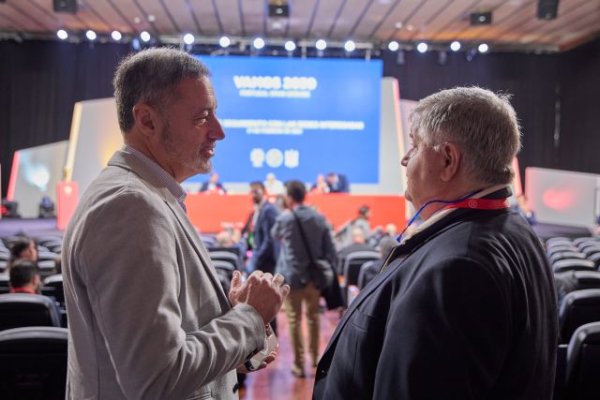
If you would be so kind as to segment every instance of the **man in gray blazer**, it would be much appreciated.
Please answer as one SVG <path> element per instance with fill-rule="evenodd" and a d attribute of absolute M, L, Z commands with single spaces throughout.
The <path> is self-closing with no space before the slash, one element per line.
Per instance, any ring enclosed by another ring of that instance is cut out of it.
<path fill-rule="evenodd" d="M 228 299 L 223 291 L 206 250 L 186 215 L 183 191 L 179 183 L 193 174 L 210 172 L 216 141 L 225 137 L 215 114 L 216 102 L 206 67 L 186 53 L 170 49 L 154 49 L 141 52 L 124 60 L 116 72 L 114 83 L 119 122 L 126 146 L 114 154 L 107 166 L 84 194 L 65 235 L 63 252 L 64 280 L 69 323 L 68 399 L 237 399 L 236 368 L 242 369 L 251 356 L 264 348 L 265 324 L 275 316 L 289 290 L 282 277 L 256 272 L 242 284 L 240 273 L 235 273 Z M 275 359 L 273 352 L 261 366 Z"/>

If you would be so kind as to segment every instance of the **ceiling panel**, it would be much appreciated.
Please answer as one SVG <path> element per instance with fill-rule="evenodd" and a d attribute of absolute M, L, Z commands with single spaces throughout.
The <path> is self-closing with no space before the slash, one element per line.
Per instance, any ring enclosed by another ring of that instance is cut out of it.
<path fill-rule="evenodd" d="M 54 12 L 51 0 L 6 0 L 0 4 L 0 33 L 25 33 L 53 38 L 56 30 L 63 28 L 74 33 L 93 29 L 104 35 L 115 29 L 134 35 L 145 29 L 155 35 L 162 35 L 177 38 L 187 31 L 202 36 L 217 36 L 224 34 L 246 37 L 265 35 L 270 38 L 314 39 L 318 37 L 340 41 L 350 37 L 355 40 L 383 43 L 393 39 L 411 43 L 418 40 L 443 43 L 456 39 L 475 42 L 484 41 L 514 49 L 557 49 L 564 50 L 600 35 L 600 0 L 559 0 L 558 17 L 549 21 L 537 20 L 537 0 L 290 0 L 290 18 L 269 18 L 266 14 L 268 0 L 78 0 L 79 10 L 76 15 Z M 469 22 L 469 14 L 474 11 L 493 11 L 493 22 L 490 26 L 472 27 Z"/>

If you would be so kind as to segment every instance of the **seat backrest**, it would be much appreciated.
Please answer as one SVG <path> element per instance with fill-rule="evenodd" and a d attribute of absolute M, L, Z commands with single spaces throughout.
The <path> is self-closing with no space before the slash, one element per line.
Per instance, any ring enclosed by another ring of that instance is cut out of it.
<path fill-rule="evenodd" d="M 572 244 L 573 241 L 570 238 L 566 237 L 553 237 L 546 240 L 546 247 L 547 247 L 558 244 Z"/>
<path fill-rule="evenodd" d="M 41 290 L 44 295 L 54 297 L 59 304 L 64 307 L 65 300 L 64 299 L 63 276 L 60 274 L 51 275 L 44 279 L 43 285 Z"/>
<path fill-rule="evenodd" d="M 68 330 L 64 328 L 50 327 L 27 327 L 7 330 L 0 332 L 0 396 L 4 399 L 40 399 L 63 400 L 65 396 L 67 365 Z"/>
<path fill-rule="evenodd" d="M 576 400 L 597 400 L 600 396 L 600 362 L 600 322 L 594 322 L 582 326 L 577 329 L 570 340 L 567 352 L 566 391 L 566 398 Z"/>
<path fill-rule="evenodd" d="M 581 244 L 593 242 L 599 243 L 595 237 L 580 237 L 573 239 L 573 244 L 579 247 Z"/>
<path fill-rule="evenodd" d="M 358 287 L 362 290 L 379 272 L 383 262 L 381 259 L 376 261 L 368 261 L 362 264 L 360 268 L 358 279 Z"/>
<path fill-rule="evenodd" d="M 239 265 L 240 261 L 239 256 L 232 252 L 226 251 L 220 251 L 222 250 L 217 251 L 209 250 L 209 255 L 212 261 L 217 260 L 229 262 L 233 264 L 236 269 L 240 269 L 242 267 Z"/>
<path fill-rule="evenodd" d="M 381 256 L 378 251 L 359 251 L 350 253 L 345 257 L 343 265 L 344 279 L 346 287 L 350 285 L 357 285 L 358 281 L 358 277 L 361 267 L 365 262 L 378 260 Z"/>
<path fill-rule="evenodd" d="M 585 254 L 577 251 L 562 251 L 551 254 L 549 257 L 551 263 L 554 263 L 560 260 L 565 259 L 584 259 L 586 258 Z"/>
<path fill-rule="evenodd" d="M 0 273 L 0 294 L 2 294 L 9 293 L 10 289 L 10 279 L 8 273 Z"/>
<path fill-rule="evenodd" d="M 582 259 L 564 259 L 552 263 L 553 272 L 558 273 L 575 270 L 582 271 L 591 271 L 595 270 L 595 265 L 593 261 Z"/>
<path fill-rule="evenodd" d="M 558 244 L 547 247 L 546 253 L 549 256 L 558 252 L 563 252 L 568 251 L 577 252 L 578 248 L 570 244 Z"/>
<path fill-rule="evenodd" d="M 13 329 L 11 328 L 34 326 L 48 326 L 61 327 L 60 313 L 55 301 L 48 297 L 40 295 L 16 293 L 10 294 L 0 294 L 0 330 Z"/>
<path fill-rule="evenodd" d="M 600 289 L 586 289 L 584 290 L 577 290 L 567 294 L 564 298 L 559 313 L 559 319 L 561 343 L 568 343 L 574 331 L 579 327 L 587 323 L 600 321 Z"/>

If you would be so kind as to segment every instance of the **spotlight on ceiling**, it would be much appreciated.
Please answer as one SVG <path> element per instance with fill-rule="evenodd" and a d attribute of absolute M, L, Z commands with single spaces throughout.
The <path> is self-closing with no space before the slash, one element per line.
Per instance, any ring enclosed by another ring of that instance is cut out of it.
<path fill-rule="evenodd" d="M 258 50 L 262 49 L 265 45 L 265 41 L 262 38 L 258 37 L 253 40 L 253 47 Z"/>
<path fill-rule="evenodd" d="M 420 42 L 417 46 L 417 51 L 421 53 L 423 53 L 427 52 L 428 49 L 428 45 L 426 43 L 422 42 Z"/>
<path fill-rule="evenodd" d="M 151 38 L 151 36 L 147 31 L 143 31 L 140 33 L 140 37 L 143 42 L 149 42 Z"/>
<path fill-rule="evenodd" d="M 195 39 L 194 35 L 190 33 L 188 33 L 183 36 L 183 42 L 187 45 L 191 45 L 194 43 Z"/>
<path fill-rule="evenodd" d="M 345 42 L 344 47 L 344 48 L 346 52 L 351 52 L 355 50 L 356 49 L 356 45 L 354 41 L 350 40 L 349 40 Z"/>
<path fill-rule="evenodd" d="M 389 50 L 394 52 L 399 50 L 399 43 L 396 41 L 391 41 L 390 43 L 389 41 L 388 48 Z"/>
<path fill-rule="evenodd" d="M 111 38 L 115 41 L 120 41 L 122 39 L 122 35 L 118 30 L 117 32 L 116 30 L 111 32 Z"/>
<path fill-rule="evenodd" d="M 485 43 L 483 43 L 478 46 L 478 50 L 480 53 L 484 53 L 488 52 L 489 48 L 489 46 Z"/>
<path fill-rule="evenodd" d="M 285 49 L 289 52 L 293 52 L 296 48 L 296 45 L 294 41 L 290 40 L 287 40 L 284 45 Z"/>
<path fill-rule="evenodd" d="M 460 50 L 461 48 L 461 43 L 458 41 L 453 41 L 450 45 L 450 49 L 455 52 Z"/>
<path fill-rule="evenodd" d="M 61 29 L 57 31 L 57 37 L 62 40 L 66 40 L 68 37 L 68 33 L 63 29 Z"/>
<path fill-rule="evenodd" d="M 327 44 L 325 40 L 321 39 L 320 39 L 316 41 L 315 46 L 317 49 L 318 50 L 322 51 L 326 49 L 327 48 Z"/>
<path fill-rule="evenodd" d="M 222 48 L 226 48 L 231 44 L 231 40 L 226 36 L 222 36 L 219 40 L 219 44 Z"/>
<path fill-rule="evenodd" d="M 92 30 L 87 30 L 86 33 L 86 38 L 91 41 L 93 41 L 97 38 L 97 34 Z"/>

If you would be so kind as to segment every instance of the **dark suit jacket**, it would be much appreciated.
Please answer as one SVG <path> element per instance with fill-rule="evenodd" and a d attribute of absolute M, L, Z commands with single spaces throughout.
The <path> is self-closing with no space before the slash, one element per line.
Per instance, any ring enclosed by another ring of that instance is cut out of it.
<path fill-rule="evenodd" d="M 277 253 L 274 241 L 270 233 L 278 214 L 276 207 L 267 201 L 261 206 L 259 213 L 254 229 L 254 247 L 252 259 L 253 268 L 258 269 L 264 272 L 268 272 L 273 273 L 275 269 L 277 257 Z"/>
<path fill-rule="evenodd" d="M 360 292 L 338 326 L 318 366 L 313 399 L 343 399 L 551 399 L 556 361 L 557 335 L 557 311 L 551 272 L 538 239 L 520 216 L 505 210 L 490 211 L 458 209 L 406 241 L 392 251 L 386 268 Z M 507 196 L 505 190 L 495 195 Z"/>
<path fill-rule="evenodd" d="M 333 185 L 328 183 L 330 193 L 348 193 L 350 190 L 349 184 L 348 180 L 346 176 L 342 174 L 337 174 L 338 178 L 338 182 L 337 183 Z"/>

